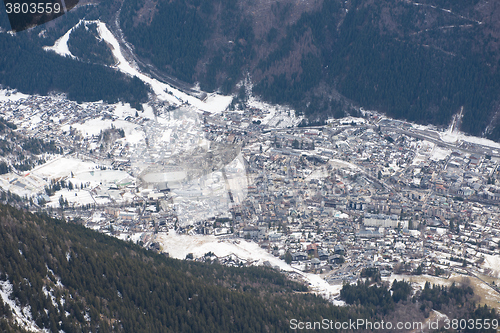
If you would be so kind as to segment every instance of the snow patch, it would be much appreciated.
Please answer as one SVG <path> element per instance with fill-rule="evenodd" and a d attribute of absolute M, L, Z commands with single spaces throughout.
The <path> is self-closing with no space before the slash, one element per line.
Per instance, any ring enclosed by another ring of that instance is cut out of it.
<path fill-rule="evenodd" d="M 49 177 L 53 179 L 67 177 L 71 175 L 71 173 L 76 174 L 84 171 L 88 171 L 97 169 L 98 165 L 94 163 L 90 162 L 85 162 L 77 159 L 71 158 L 59 157 L 44 164 L 40 167 L 34 169 L 30 172 L 41 177 Z"/>
<path fill-rule="evenodd" d="M 19 92 L 16 91 L 18 90 L 1 89 L 0 92 L 0 102 L 9 101 L 13 102 L 28 98 L 30 96 Z"/>
<path fill-rule="evenodd" d="M 48 299 L 49 296 L 53 305 L 57 310 L 58 306 L 56 298 L 53 293 L 53 290 L 49 288 L 48 290 L 46 286 L 43 286 L 42 290 L 44 294 Z"/>
<path fill-rule="evenodd" d="M 117 61 L 115 68 L 131 76 L 135 76 L 145 83 L 151 86 L 157 97 L 162 100 L 167 101 L 175 105 L 180 105 L 186 103 L 188 103 L 194 106 L 201 111 L 208 111 L 214 113 L 218 113 L 225 110 L 232 101 L 232 96 L 226 96 L 213 93 L 209 95 L 203 101 L 174 88 L 169 85 L 152 78 L 140 72 L 136 66 L 132 66 L 125 58 L 121 50 L 119 43 L 115 37 L 103 22 L 97 21 L 98 31 L 99 35 L 111 46 L 112 53 Z"/>
<path fill-rule="evenodd" d="M 55 41 L 55 44 L 52 46 L 46 46 L 42 48 L 46 51 L 52 51 L 59 55 L 76 59 L 76 58 L 70 51 L 68 46 L 68 42 L 70 35 L 74 29 L 75 29 L 80 25 L 82 24 L 83 20 L 80 20 L 75 26 L 68 30 L 65 34 Z"/>
<path fill-rule="evenodd" d="M 289 265 L 282 260 L 273 256 L 265 250 L 259 247 L 256 243 L 243 240 L 235 240 L 231 239 L 225 240 L 209 235 L 202 236 L 194 235 L 180 235 L 172 230 L 167 233 L 159 233 L 156 238 L 162 245 L 164 252 L 168 252 L 171 258 L 185 259 L 188 253 L 193 253 L 194 257 L 200 257 L 209 252 L 214 253 L 217 257 L 222 257 L 234 254 L 239 258 L 246 260 L 253 263 L 253 265 L 262 265 L 264 261 L 269 261 L 272 266 L 278 266 L 281 270 L 296 273 L 310 283 L 310 288 L 327 299 L 331 300 L 339 294 L 342 285 L 331 285 L 317 274 L 305 273 Z"/>
<path fill-rule="evenodd" d="M 49 271 L 56 280 L 55 283 L 56 286 L 60 288 L 64 287 L 64 286 L 61 282 L 60 277 L 58 276 L 46 265 L 47 270 Z"/>
<path fill-rule="evenodd" d="M 500 256 L 496 255 L 492 255 L 484 254 L 485 261 L 484 261 L 483 265 L 485 268 L 489 268 L 494 271 L 498 274 L 500 274 Z"/>
<path fill-rule="evenodd" d="M 8 281 L 0 281 L 0 297 L 10 308 L 12 312 L 13 317 L 16 323 L 23 328 L 29 331 L 35 332 L 39 332 L 42 330 L 33 322 L 31 311 L 31 307 L 29 306 L 22 307 L 18 305 L 16 301 L 11 299 L 10 298 L 13 291 L 13 285 Z"/>
<path fill-rule="evenodd" d="M 430 159 L 434 161 L 444 160 L 445 159 L 450 155 L 452 151 L 449 149 L 444 149 L 437 146 L 435 146 L 431 154 Z"/>

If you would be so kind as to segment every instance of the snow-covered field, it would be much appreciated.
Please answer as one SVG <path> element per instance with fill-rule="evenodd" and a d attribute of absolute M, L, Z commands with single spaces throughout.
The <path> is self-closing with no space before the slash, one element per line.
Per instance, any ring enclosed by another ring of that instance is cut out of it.
<path fill-rule="evenodd" d="M 94 204 L 97 202 L 93 198 L 90 192 L 85 190 L 75 190 L 71 191 L 65 188 L 58 191 L 52 196 L 50 197 L 51 201 L 46 205 L 49 207 L 58 208 L 60 205 L 59 200 L 62 196 L 62 198 L 68 201 L 69 206 L 78 206 L 90 204 Z"/>
<path fill-rule="evenodd" d="M 441 139 L 445 142 L 454 143 L 462 141 L 477 144 L 494 148 L 500 148 L 500 143 L 495 142 L 489 139 L 470 136 L 460 132 L 450 132 L 439 132 Z"/>
<path fill-rule="evenodd" d="M 25 99 L 29 97 L 30 96 L 19 92 L 14 92 L 10 90 L 6 89 L 1 89 L 0 92 L 0 102 L 7 101 L 17 101 L 21 99 Z"/>
<path fill-rule="evenodd" d="M 427 125 L 411 124 L 413 128 L 418 129 L 436 133 L 440 137 L 443 142 L 452 143 L 469 142 L 467 143 L 477 144 L 493 148 L 497 148 L 500 149 L 500 143 L 484 138 L 466 135 L 466 134 L 456 130 L 452 131 L 448 130 L 443 132 L 444 131 L 438 131 L 435 127 L 431 125 Z"/>
<path fill-rule="evenodd" d="M 295 273 L 303 277 L 310 285 L 311 289 L 326 298 L 331 300 L 339 294 L 342 285 L 331 285 L 318 275 L 302 272 L 292 267 L 283 261 L 267 252 L 266 250 L 259 247 L 256 243 L 244 240 L 226 239 L 222 239 L 214 236 L 180 235 L 172 230 L 168 233 L 161 233 L 157 234 L 156 239 L 162 245 L 163 251 L 169 253 L 170 257 L 181 259 L 185 259 L 187 254 L 192 253 L 194 257 L 201 257 L 210 251 L 219 257 L 227 256 L 233 254 L 240 258 L 251 262 L 255 265 L 262 265 L 264 261 L 269 261 L 272 266 L 278 266 L 281 270 Z M 342 304 L 342 302 L 336 302 L 335 304 Z"/>
<path fill-rule="evenodd" d="M 71 175 L 71 173 L 76 174 L 84 171 L 88 171 L 98 169 L 98 165 L 92 162 L 87 162 L 79 160 L 79 159 L 63 157 L 59 157 L 40 166 L 32 170 L 31 173 L 39 176 L 53 179 L 67 177 Z"/>
<path fill-rule="evenodd" d="M 92 186 L 101 185 L 117 184 L 115 185 L 126 185 L 131 183 L 136 180 L 125 171 L 113 170 L 96 170 L 94 171 L 84 171 L 80 173 L 76 173 L 72 179 L 69 180 L 75 180 L 75 184 L 84 183 L 88 183 Z"/>
<path fill-rule="evenodd" d="M 500 277 L 500 256 L 496 255 L 492 255 L 484 254 L 485 260 L 483 266 L 492 270 L 493 271 Z"/>
<path fill-rule="evenodd" d="M 444 149 L 437 146 L 435 146 L 431 154 L 430 159 L 434 161 L 443 160 L 447 158 L 451 153 L 452 151 L 449 149 Z"/>

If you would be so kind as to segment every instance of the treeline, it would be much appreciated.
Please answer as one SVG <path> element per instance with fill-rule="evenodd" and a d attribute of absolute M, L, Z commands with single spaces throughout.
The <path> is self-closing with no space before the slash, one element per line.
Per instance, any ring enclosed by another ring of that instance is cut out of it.
<path fill-rule="evenodd" d="M 23 150 L 27 151 L 33 154 L 50 153 L 58 154 L 62 154 L 63 152 L 62 148 L 58 147 L 54 140 L 45 141 L 41 139 L 33 138 L 27 138 L 22 144 Z"/>
<path fill-rule="evenodd" d="M 13 164 L 12 167 L 18 171 L 28 171 L 32 169 L 37 165 L 41 165 L 45 163 L 46 161 L 45 159 L 41 158 L 38 159 L 33 157 L 29 157 L 31 158 L 23 158 L 18 162 Z M 23 155 L 20 156 L 23 157 Z M 10 172 L 10 167 L 9 170 Z"/>
<path fill-rule="evenodd" d="M 0 156 L 4 157 L 13 152 L 13 148 L 15 147 L 14 139 L 13 138 L 17 137 L 11 131 L 17 129 L 17 126 L 4 120 L 1 116 L 0 119 L 0 133 L 2 133 L 5 138 L 0 139 Z M 6 173 L 10 171 L 10 169 L 5 162 L 2 162 L 3 167 L 0 167 L 1 174 Z"/>
<path fill-rule="evenodd" d="M 75 224 L 53 219 L 43 214 L 33 214 L 0 204 L 0 279 L 12 285 L 12 297 L 21 307 L 29 306 L 37 327 L 50 331 L 83 332 L 280 332 L 290 330 L 290 319 L 297 318 L 303 321 L 320 322 L 325 319 L 341 322 L 360 319 L 391 319 L 396 312 L 398 321 L 404 320 L 402 312 L 421 320 L 433 307 L 445 313 L 459 313 L 467 318 L 499 318 L 495 311 L 486 307 L 477 308 L 471 299 L 471 289 L 462 286 L 440 287 L 426 285 L 423 291 L 412 297 L 409 282 L 395 280 L 391 285 L 366 282 L 342 286 L 341 297 L 352 307 L 335 307 L 320 297 L 305 293 L 306 287 L 269 268 L 259 267 L 225 267 L 215 263 L 203 263 L 170 259 L 132 244 L 121 241 Z M 0 300 L 0 329 L 15 328 L 9 306 Z M 8 197 L 2 192 L 2 200 Z"/>
<path fill-rule="evenodd" d="M 451 115 L 458 112 L 464 106 L 464 117 L 461 129 L 478 136 L 484 130 L 488 122 L 493 103 L 500 89 L 499 75 L 486 65 L 481 62 L 479 56 L 470 53 L 466 58 L 452 56 L 435 49 L 396 40 L 391 36 L 380 35 L 370 23 L 379 17 L 368 9 L 360 9 L 348 13 L 343 23 L 338 40 L 339 52 L 332 55 L 332 59 L 328 64 L 330 77 L 339 78 L 338 88 L 347 97 L 357 101 L 369 108 L 379 109 L 392 116 L 412 121 L 445 125 L 450 121 Z"/>
<path fill-rule="evenodd" d="M 379 285 L 371 283 L 369 278 L 364 282 L 358 280 L 357 284 L 344 284 L 342 290 L 341 288 L 340 297 L 348 304 L 362 306 L 370 313 L 378 316 L 387 315 L 395 309 L 395 304 L 401 301 L 406 301 L 411 294 L 412 289 L 409 283 L 405 281 L 400 281 L 394 280 L 390 289 L 384 284 Z"/>
<path fill-rule="evenodd" d="M 2 117 L 0 117 L 0 132 L 4 132 L 5 130 L 5 129 L 9 128 L 9 129 L 13 130 L 17 129 L 17 126 L 14 124 L 7 121 Z"/>
<path fill-rule="evenodd" d="M 203 74 L 199 75 L 200 86 L 207 91 L 213 91 L 219 89 L 223 93 L 228 94 L 233 92 L 236 84 L 244 78 L 245 70 L 251 61 L 255 58 L 254 43 L 256 42 L 252 24 L 248 18 L 243 16 L 238 7 L 234 5 L 232 1 L 225 0 L 221 16 L 223 29 L 225 36 L 229 37 L 232 42 L 226 50 L 220 51 L 209 61 Z"/>
<path fill-rule="evenodd" d="M 97 29 L 97 24 L 93 23 L 86 24 L 82 23 L 71 32 L 68 42 L 68 47 L 71 53 L 80 60 L 85 62 L 108 65 L 113 65 L 114 61 L 112 53 L 104 40 L 100 39 Z"/>
<path fill-rule="evenodd" d="M 47 52 L 43 50 L 30 40 L 30 36 L 19 32 L 15 37 L 8 34 L 0 34 L 0 47 L 3 51 L 0 56 L 0 85 L 18 89 L 24 93 L 44 95 L 52 91 L 63 92 L 67 94 L 68 98 L 79 102 L 103 100 L 112 103 L 119 101 L 129 102 L 135 107 L 139 108 L 141 103 L 146 101 L 148 89 L 141 80 L 136 77 L 131 78 L 110 68 L 99 65 L 84 63 L 58 55 L 52 52 Z"/>
<path fill-rule="evenodd" d="M 339 1 L 325 1 L 315 10 L 304 12 L 298 21 L 286 27 L 278 27 L 274 21 L 272 27 L 260 40 L 254 36 L 252 16 L 245 12 L 247 8 L 233 0 L 215 1 L 162 1 L 152 14 L 139 16 L 138 12 L 145 4 L 143 0 L 126 0 L 121 15 L 121 22 L 128 40 L 136 46 L 139 54 L 160 69 L 191 83 L 197 81 L 206 90 L 220 89 L 224 92 L 234 91 L 234 83 L 243 78 L 242 73 L 250 73 L 259 80 L 254 87 L 254 92 L 271 102 L 289 104 L 304 114 L 312 121 L 320 121 L 328 116 L 341 117 L 352 110 L 351 104 L 355 103 L 366 108 L 380 110 L 394 117 L 421 123 L 448 125 L 452 115 L 464 108 L 464 117 L 460 129 L 472 134 L 481 135 L 489 124 L 500 90 L 499 58 L 487 49 L 492 41 L 488 36 L 483 25 L 472 26 L 462 29 L 437 29 L 443 26 L 461 26 L 471 22 L 458 16 L 426 6 L 417 6 L 394 0 L 374 3 L 362 0 L 346 3 Z M 440 0 L 426 2 L 468 16 L 477 0 L 457 1 Z M 295 10 L 294 4 L 276 4 L 270 6 L 280 21 Z M 500 124 L 491 124 L 489 138 L 500 139 Z M 422 23 L 426 15 L 436 21 L 429 27 Z M 231 42 L 223 46 L 213 41 L 222 38 Z M 258 47 L 263 44 L 273 51 L 269 54 Z"/>
<path fill-rule="evenodd" d="M 34 321 L 38 327 L 51 331 L 86 332 L 279 332 L 288 330 L 290 317 L 310 321 L 320 321 L 324 318 L 346 320 L 358 318 L 356 313 L 348 308 L 332 306 L 322 298 L 308 294 L 293 294 L 294 290 L 303 291 L 303 287 L 286 279 L 281 273 L 264 267 L 229 268 L 214 264 L 207 264 L 169 259 L 162 255 L 149 252 L 138 246 L 118 240 L 79 226 L 55 220 L 43 215 L 35 215 L 6 206 L 0 206 L 0 280 L 9 282 L 13 286 L 12 297 L 21 307 L 30 306 Z M 0 304 L 0 308 L 8 316 L 8 306 Z M 3 317 L 1 322 L 8 322 L 8 317 Z"/>
<path fill-rule="evenodd" d="M 339 296 L 348 304 L 361 307 L 363 311 L 374 319 L 382 319 L 389 321 L 396 319 L 400 321 L 407 320 L 424 322 L 429 316 L 431 311 L 436 310 L 447 315 L 450 320 L 459 318 L 466 323 L 467 328 L 458 331 L 463 332 L 495 332 L 491 325 L 493 320 L 500 320 L 500 317 L 496 310 L 485 305 L 477 306 L 478 297 L 474 295 L 474 291 L 467 281 L 459 285 L 454 283 L 450 286 L 432 285 L 427 281 L 422 291 L 417 291 L 412 297 L 412 289 L 409 282 L 394 280 L 391 286 L 386 282 L 381 282 L 377 276 L 379 274 L 377 269 L 369 269 L 365 275 L 371 276 L 364 281 L 358 281 L 355 285 L 344 284 Z M 476 319 L 482 323 L 490 322 L 490 330 L 483 327 L 469 325 L 473 320 L 476 324 Z M 464 322 L 461 322 L 462 327 L 458 328 L 464 328 Z M 445 332 L 455 332 L 453 329 Z M 380 282 L 374 283 L 374 279 Z"/>
<path fill-rule="evenodd" d="M 195 69 L 198 60 L 203 54 L 205 50 L 203 43 L 207 37 L 209 32 L 206 19 L 202 17 L 201 12 L 210 10 L 209 1 L 196 1 L 198 6 L 194 7 L 183 1 L 165 1 L 159 2 L 151 22 L 134 23 L 139 19 L 136 11 L 145 4 L 142 0 L 130 0 L 125 2 L 121 12 L 122 28 L 128 39 L 136 48 L 139 54 L 148 59 L 161 70 L 166 70 L 171 74 L 182 80 L 192 83 Z"/>
<path fill-rule="evenodd" d="M 293 73 L 284 73 L 277 75 L 268 75 L 256 85 L 254 91 L 272 102 L 290 104 L 305 113 L 311 101 L 316 104 L 307 111 L 309 115 L 321 113 L 328 110 L 327 116 L 335 113 L 340 114 L 335 104 L 332 112 L 330 103 L 337 103 L 336 101 L 324 100 L 320 101 L 313 98 L 311 92 L 321 81 L 326 79 L 326 71 L 322 68 L 326 65 L 326 61 L 331 55 L 332 50 L 330 48 L 336 37 L 336 18 L 340 7 L 338 2 L 332 1 L 325 1 L 319 11 L 304 13 L 296 23 L 287 27 L 285 37 L 278 41 L 278 48 L 265 59 L 261 59 L 257 68 L 264 71 L 278 65 L 288 57 L 294 48 L 300 47 L 299 43 L 303 35 L 311 33 L 313 37 L 313 45 L 307 45 L 308 48 L 314 47 L 321 52 L 310 52 L 303 54 L 297 71 Z"/>
<path fill-rule="evenodd" d="M 394 302 L 388 289 L 384 286 L 369 286 L 369 283 L 365 283 L 358 281 L 356 285 L 345 284 L 342 289 L 340 295 L 343 300 L 348 304 L 355 305 L 361 305 L 373 310 L 373 314 L 379 310 L 386 314 L 390 311 L 394 310 Z"/>
<path fill-rule="evenodd" d="M 111 18 L 119 8 L 119 4 L 114 1 L 107 1 L 98 6 L 82 6 L 73 10 L 57 19 L 57 23 L 46 24 L 12 35 L 5 33 L 0 33 L 0 48 L 2 52 L 0 56 L 0 85 L 17 89 L 24 93 L 45 95 L 51 91 L 66 93 L 69 99 L 79 102 L 103 100 L 112 103 L 119 101 L 128 102 L 134 107 L 140 110 L 143 102 L 147 101 L 148 87 L 136 77 L 132 78 L 124 74 L 100 65 L 85 63 L 42 50 L 42 46 L 51 45 L 84 17 L 89 20 L 96 19 L 102 17 Z M 102 42 L 97 42 L 97 46 L 83 36 L 83 31 L 77 31 L 76 36 L 90 50 L 82 50 L 83 53 L 90 51 L 90 57 L 94 56 L 98 57 L 102 55 L 109 61 L 109 50 L 104 50 Z M 0 26 L 6 30 L 10 28 L 6 11 L 0 11 Z M 95 25 L 89 29 L 91 34 L 96 34 Z"/>
<path fill-rule="evenodd" d="M 285 74 L 267 77 L 255 87 L 255 91 L 273 102 L 292 104 L 307 115 L 327 113 L 342 115 L 336 106 L 330 108 L 326 102 L 313 94 L 321 80 L 338 89 L 343 95 L 367 108 L 380 110 L 394 117 L 407 119 L 411 121 L 444 125 L 450 121 L 451 115 L 460 111 L 464 106 L 463 130 L 479 136 L 488 124 L 494 102 L 500 91 L 500 77 L 498 72 L 485 64 L 480 55 L 469 52 L 463 55 L 454 56 L 432 47 L 423 47 L 393 36 L 381 34 L 377 25 L 380 20 L 380 8 L 361 6 L 348 12 L 338 30 L 336 19 L 339 7 L 333 2 L 325 2 L 319 12 L 304 13 L 299 21 L 288 28 L 286 36 L 279 42 L 281 46 L 266 59 L 261 60 L 258 68 L 265 70 L 288 56 L 294 46 L 306 32 L 313 34 L 314 46 L 321 51 L 316 55 L 304 55 L 301 65 L 302 74 L 289 77 Z M 402 21 L 402 31 L 409 31 L 410 21 Z M 494 139 L 500 139 L 499 130 L 490 133 Z M 317 105 L 313 108 L 307 107 L 311 102 Z"/>
<path fill-rule="evenodd" d="M 472 287 L 466 283 L 459 286 L 454 283 L 450 287 L 436 285 L 432 285 L 426 281 L 424 288 L 419 295 L 413 297 L 420 303 L 420 309 L 428 316 L 431 310 L 437 310 L 445 313 L 452 319 L 457 319 L 460 332 L 498 332 L 490 326 L 489 330 L 482 324 L 488 322 L 490 323 L 494 320 L 500 321 L 500 317 L 496 310 L 487 306 L 476 306 L 477 297 L 475 297 Z M 469 324 L 472 322 L 480 322 L 483 327 Z"/>
<path fill-rule="evenodd" d="M 255 55 L 253 49 L 255 38 L 251 19 L 243 14 L 237 1 L 233 0 L 211 1 L 201 1 L 197 0 L 181 1 L 180 0 L 159 2 L 152 14 L 138 16 L 138 12 L 145 4 L 145 0 L 126 0 L 123 6 L 120 17 L 122 28 L 128 41 L 134 45 L 139 56 L 155 65 L 158 69 L 188 83 L 200 82 L 201 88 L 208 91 L 213 91 L 220 88 L 223 93 L 230 93 L 236 84 L 243 78 L 243 69 Z M 230 43 L 218 49 L 205 46 L 208 40 L 221 33 Z M 198 69 L 200 60 L 204 61 L 203 65 Z"/>

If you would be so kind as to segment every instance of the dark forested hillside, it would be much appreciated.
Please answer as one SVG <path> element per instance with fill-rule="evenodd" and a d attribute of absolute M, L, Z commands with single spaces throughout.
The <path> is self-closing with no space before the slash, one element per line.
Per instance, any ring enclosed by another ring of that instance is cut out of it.
<path fill-rule="evenodd" d="M 34 46 L 29 41 L 22 38 L 0 33 L 0 48 L 2 52 L 0 56 L 0 84 L 5 86 L 14 87 L 25 93 L 40 94 L 46 94 L 52 91 L 66 93 L 70 99 L 77 101 L 89 101 L 104 100 L 110 102 L 122 101 L 129 102 L 135 105 L 139 102 L 145 102 L 147 98 L 147 87 L 137 78 L 131 78 L 110 68 L 93 64 L 80 62 L 72 59 L 62 57 L 54 53 L 50 53 Z"/>
<path fill-rule="evenodd" d="M 51 23 L 12 35 L 4 32 L 0 34 L 0 85 L 17 89 L 25 93 L 34 94 L 46 94 L 50 92 L 66 93 L 69 99 L 77 101 L 93 101 L 102 100 L 110 102 L 122 101 L 128 102 L 140 109 L 139 103 L 147 101 L 147 93 L 148 89 L 143 82 L 107 67 L 93 63 L 109 63 L 113 60 L 110 51 L 95 40 L 89 40 L 90 34 L 84 37 L 78 28 L 72 42 L 78 40 L 79 47 L 69 45 L 80 55 L 85 55 L 81 61 L 59 56 L 52 52 L 43 51 L 42 46 L 47 45 L 53 45 L 54 40 L 53 36 L 60 36 L 79 21 L 75 15 L 71 13 L 58 19 L 58 25 L 51 29 Z M 8 24 L 5 12 L 0 12 L 0 27 L 4 27 Z M 80 52 L 84 46 L 88 53 Z M 49 37 L 40 38 L 44 33 Z"/>
<path fill-rule="evenodd" d="M 301 2 L 283 0 L 278 2 L 225 0 L 221 1 L 171 1 L 125 0 L 121 15 L 121 22 L 126 36 L 137 48 L 138 54 L 156 65 L 159 69 L 192 83 L 198 81 L 204 89 L 212 90 L 220 88 L 225 92 L 232 91 L 235 84 L 249 73 L 255 86 L 254 92 L 273 102 L 290 104 L 313 119 L 334 115 L 341 116 L 351 103 L 385 112 L 392 116 L 418 122 L 447 125 L 452 115 L 464 108 L 463 131 L 499 139 L 496 128 L 500 119 L 497 115 L 500 92 L 500 51 L 500 4 L 481 0 L 372 1 L 366 0 L 342 1 L 338 0 Z"/>
<path fill-rule="evenodd" d="M 449 315 L 458 315 L 462 318 L 498 319 L 496 312 L 486 307 L 476 307 L 472 289 L 464 286 L 440 287 L 426 285 L 424 290 L 411 297 L 411 286 L 406 282 L 382 283 L 374 278 L 354 285 L 344 285 L 340 295 L 350 307 L 336 307 L 319 297 L 308 293 L 305 286 L 287 279 L 284 275 L 269 268 L 259 267 L 225 267 L 218 264 L 175 260 L 77 225 L 53 219 L 45 215 L 36 215 L 4 205 L 0 205 L 0 328 L 1 332 L 20 332 L 23 328 L 16 325 L 20 316 L 37 327 L 52 332 L 220 332 L 279 332 L 290 331 L 292 318 L 302 322 L 338 321 L 343 322 L 360 319 L 402 321 L 425 321 L 432 308 Z M 370 332 L 357 329 L 342 332 Z"/>
<path fill-rule="evenodd" d="M 289 104 L 316 122 L 330 116 L 341 117 L 355 106 L 382 111 L 391 116 L 412 121 L 446 126 L 453 115 L 463 109 L 462 130 L 477 135 L 500 140 L 500 2 L 484 0 L 421 0 L 417 1 L 329 0 L 296 1 L 180 0 L 113 0 L 109 1 L 95 1 L 93 6 L 80 6 L 61 18 L 13 37 L 1 32 L 0 83 L 27 92 L 63 91 L 76 100 L 123 100 L 135 103 L 146 98 L 146 89 L 139 81 L 129 79 L 104 67 L 62 58 L 40 50 L 42 45 L 52 45 L 54 41 L 81 19 L 102 19 L 113 30 L 118 23 L 146 71 L 154 66 L 156 74 L 174 77 L 190 84 L 199 83 L 203 90 L 236 93 L 236 84 L 248 76 L 252 80 L 255 93 L 272 102 Z M 70 47 L 85 61 L 93 63 L 110 63 L 109 52 L 90 33 L 84 35 L 81 27 L 70 41 Z M 0 12 L 0 26 L 5 27 L 6 15 Z"/>
<path fill-rule="evenodd" d="M 347 318 L 353 316 L 347 308 L 334 307 L 318 297 L 307 294 L 294 294 L 294 291 L 305 291 L 305 286 L 286 280 L 283 275 L 270 269 L 253 267 L 243 269 L 169 259 L 141 248 L 78 226 L 17 210 L 7 206 L 0 206 L 0 289 L 8 283 L 12 286 L 11 298 L 21 307 L 29 307 L 34 321 L 39 328 L 45 328 L 52 332 L 156 332 L 278 332 L 288 331 L 290 317 L 305 320 L 320 320 L 324 318 Z M 0 298 L 0 327 L 13 327 L 11 309 Z"/>
<path fill-rule="evenodd" d="M 71 53 L 81 61 L 99 64 L 110 65 L 114 65 L 114 61 L 112 53 L 109 47 L 107 46 L 105 41 L 100 39 L 97 29 L 97 24 L 93 23 L 89 23 L 87 24 L 81 24 L 73 30 L 68 41 L 68 47 Z"/>

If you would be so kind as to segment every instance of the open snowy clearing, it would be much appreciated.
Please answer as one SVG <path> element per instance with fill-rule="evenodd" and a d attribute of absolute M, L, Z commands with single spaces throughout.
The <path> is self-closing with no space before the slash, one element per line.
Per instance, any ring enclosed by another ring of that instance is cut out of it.
<path fill-rule="evenodd" d="M 437 146 L 435 146 L 431 154 L 430 159 L 434 161 L 437 161 L 446 159 L 452 152 L 450 149 L 444 149 Z"/>
<path fill-rule="evenodd" d="M 80 183 L 88 183 L 92 186 L 97 185 L 103 185 L 114 184 L 123 186 L 128 185 L 134 182 L 135 178 L 131 176 L 125 171 L 113 170 L 97 170 L 93 171 L 86 171 L 79 173 L 75 173 L 73 178 L 69 179 L 77 185 Z"/>
<path fill-rule="evenodd" d="M 60 157 L 46 163 L 37 168 L 33 169 L 31 173 L 47 179 L 56 179 L 71 176 L 71 173 L 76 174 L 86 171 L 89 171 L 99 169 L 99 165 L 93 162 L 87 162 L 79 160 L 74 158 Z"/>
<path fill-rule="evenodd" d="M 132 76 L 136 76 L 145 83 L 151 86 L 158 98 L 165 100 L 178 105 L 186 102 L 196 107 L 200 110 L 216 113 L 224 110 L 228 107 L 232 100 L 232 96 L 226 96 L 215 94 L 211 94 L 203 101 L 197 98 L 184 93 L 174 88 L 169 85 L 149 77 L 141 72 L 127 61 L 123 55 L 119 43 L 115 37 L 107 27 L 105 23 L 99 21 L 97 22 L 99 35 L 110 45 L 114 56 L 117 61 L 116 68 L 123 72 Z M 172 94 L 166 93 L 171 92 Z"/>
<path fill-rule="evenodd" d="M 48 207 L 57 208 L 61 207 L 59 201 L 61 197 L 68 202 L 69 207 L 75 206 L 76 207 L 89 204 L 94 204 L 97 202 L 93 198 L 90 192 L 85 190 L 69 190 L 65 188 L 59 191 L 55 192 L 55 194 L 50 197 L 50 201 L 46 204 Z"/>
<path fill-rule="evenodd" d="M 1 102 L 6 101 L 17 101 L 21 99 L 25 99 L 29 97 L 30 96 L 16 91 L 15 93 L 13 90 L 7 89 L 0 89 L 0 100 Z"/>
<path fill-rule="evenodd" d="M 484 260 L 483 266 L 486 268 L 488 268 L 495 272 L 497 276 L 500 276 L 500 256 L 496 255 L 492 255 L 484 254 L 485 262 Z"/>
<path fill-rule="evenodd" d="M 444 131 L 446 132 L 436 130 L 435 126 L 429 125 L 425 125 L 411 124 L 413 128 L 420 129 L 418 130 L 423 130 L 436 133 L 440 137 L 442 141 L 449 143 L 453 143 L 464 142 L 472 143 L 494 148 L 500 148 L 500 143 L 484 138 L 466 135 L 467 134 L 457 131 L 449 132 L 451 131 Z"/>
<path fill-rule="evenodd" d="M 331 300 L 339 294 L 342 285 L 331 285 L 318 275 L 302 272 L 290 266 L 283 261 L 267 252 L 266 250 L 259 247 L 256 243 L 244 240 L 228 239 L 225 240 L 214 236 L 198 236 L 180 235 L 171 230 L 169 233 L 161 233 L 157 234 L 156 239 L 162 246 L 163 251 L 169 253 L 170 257 L 181 259 L 185 259 L 187 254 L 193 253 L 194 257 L 201 257 L 210 251 L 219 257 L 227 256 L 233 254 L 240 258 L 251 262 L 255 265 L 262 265 L 264 261 L 269 261 L 272 266 L 277 266 L 282 270 L 296 273 L 303 277 L 309 283 L 312 290 Z"/>

